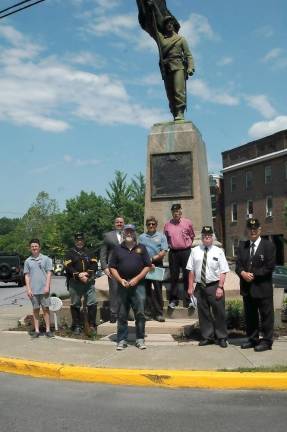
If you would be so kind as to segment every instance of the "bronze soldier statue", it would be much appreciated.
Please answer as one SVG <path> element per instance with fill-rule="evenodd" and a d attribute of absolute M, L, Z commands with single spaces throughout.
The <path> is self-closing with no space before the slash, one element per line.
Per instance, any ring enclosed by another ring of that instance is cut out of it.
<path fill-rule="evenodd" d="M 185 38 L 178 34 L 180 25 L 176 19 L 167 8 L 165 0 L 137 0 L 139 15 L 139 22 L 142 28 L 150 34 L 156 42 L 159 50 L 159 61 L 161 73 L 165 84 L 166 93 L 169 101 L 169 107 L 175 121 L 184 120 L 184 112 L 186 108 L 186 82 L 187 78 L 195 73 L 193 58 Z"/>

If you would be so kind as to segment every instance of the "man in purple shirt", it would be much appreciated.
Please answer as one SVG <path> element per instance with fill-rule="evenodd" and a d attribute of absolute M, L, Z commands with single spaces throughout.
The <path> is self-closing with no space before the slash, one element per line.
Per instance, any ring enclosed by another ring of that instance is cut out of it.
<path fill-rule="evenodd" d="M 188 307 L 189 297 L 187 293 L 188 287 L 188 272 L 186 269 L 187 262 L 189 257 L 192 244 L 195 236 L 191 220 L 182 217 L 182 210 L 180 204 L 173 204 L 171 208 L 172 215 L 172 219 L 165 224 L 164 229 L 164 233 L 167 237 L 169 248 L 169 263 L 171 282 L 171 288 L 169 294 L 169 308 L 173 309 L 178 305 L 179 299 L 178 281 L 179 279 L 180 269 L 182 269 L 184 289 L 185 293 L 184 305 Z"/>

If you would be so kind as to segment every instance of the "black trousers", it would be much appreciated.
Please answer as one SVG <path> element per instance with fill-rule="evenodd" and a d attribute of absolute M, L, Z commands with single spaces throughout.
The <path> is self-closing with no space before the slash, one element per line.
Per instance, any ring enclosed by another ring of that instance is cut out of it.
<path fill-rule="evenodd" d="M 185 269 L 190 255 L 190 248 L 186 249 L 172 250 L 169 251 L 169 263 L 171 283 L 171 288 L 169 294 L 169 302 L 174 301 L 172 302 L 178 303 L 179 299 L 179 292 L 178 285 L 180 270 L 182 270 L 185 296 L 184 301 L 187 302 L 189 297 L 187 293 L 188 285 L 189 271 Z"/>
<path fill-rule="evenodd" d="M 147 315 L 151 315 L 154 318 L 159 315 L 163 315 L 163 303 L 162 288 L 162 282 L 158 281 L 147 280 L 145 281 L 146 295 L 146 300 L 145 311 Z"/>
<path fill-rule="evenodd" d="M 196 285 L 195 294 L 197 298 L 198 304 L 198 311 L 199 323 L 201 334 L 203 339 L 211 340 L 218 339 L 227 339 L 227 330 L 225 314 L 225 295 L 219 299 L 216 298 L 216 290 L 218 286 L 218 281 L 205 287 L 203 287 L 199 284 Z"/>
<path fill-rule="evenodd" d="M 261 321 L 261 328 L 263 337 L 263 341 L 270 346 L 272 345 L 273 341 L 274 315 L 273 296 L 266 298 L 254 298 L 249 295 L 243 297 L 244 310 L 245 314 L 246 326 L 247 327 L 246 332 L 249 339 L 251 341 L 255 344 L 259 342 L 259 316 Z"/>

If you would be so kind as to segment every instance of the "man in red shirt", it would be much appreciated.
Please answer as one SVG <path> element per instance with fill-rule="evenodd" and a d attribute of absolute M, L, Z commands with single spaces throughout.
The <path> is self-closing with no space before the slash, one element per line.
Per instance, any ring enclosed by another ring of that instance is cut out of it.
<path fill-rule="evenodd" d="M 171 288 L 169 294 L 169 308 L 173 309 L 178 305 L 179 297 L 178 283 L 180 271 L 182 268 L 185 297 L 184 305 L 188 307 L 189 301 L 189 297 L 187 293 L 188 287 L 188 271 L 186 267 L 194 237 L 195 236 L 191 220 L 182 217 L 182 210 L 180 204 L 173 204 L 171 208 L 172 215 L 172 219 L 165 224 L 164 229 L 164 233 L 167 237 L 169 248 L 169 263 L 171 282 Z"/>

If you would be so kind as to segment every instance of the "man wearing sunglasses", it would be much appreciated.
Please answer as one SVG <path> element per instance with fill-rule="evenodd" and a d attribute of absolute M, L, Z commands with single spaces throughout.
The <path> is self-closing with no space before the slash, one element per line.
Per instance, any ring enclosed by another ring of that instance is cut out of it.
<path fill-rule="evenodd" d="M 165 235 L 157 230 L 158 221 L 153 216 L 146 218 L 146 225 L 147 231 L 139 236 L 139 243 L 144 245 L 146 248 L 150 257 L 153 267 L 163 267 L 163 259 L 168 249 L 167 239 Z M 151 317 L 160 322 L 164 322 L 163 309 L 162 282 L 154 280 L 145 280 L 146 294 L 146 304 L 145 311 L 146 315 Z"/>

